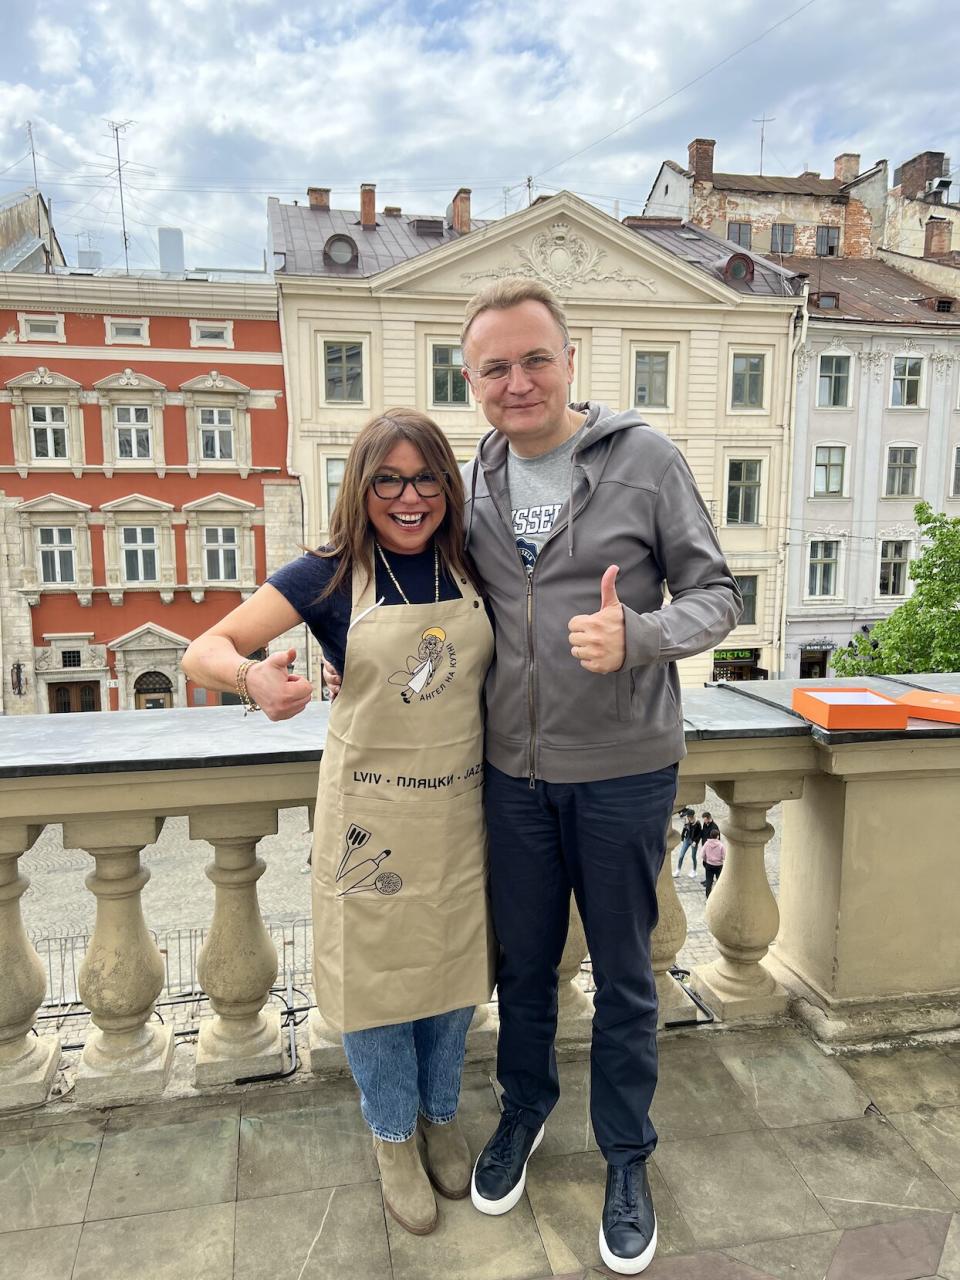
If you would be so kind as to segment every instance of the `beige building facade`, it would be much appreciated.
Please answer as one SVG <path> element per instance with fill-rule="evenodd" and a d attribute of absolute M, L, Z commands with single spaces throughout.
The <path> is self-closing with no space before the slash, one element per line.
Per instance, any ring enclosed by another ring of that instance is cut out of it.
<path fill-rule="evenodd" d="M 673 438 L 690 463 L 748 601 L 744 624 L 730 637 L 723 673 L 738 678 L 780 669 L 790 444 L 795 359 L 802 331 L 802 303 L 795 280 L 763 259 L 737 253 L 709 232 L 644 220 L 626 227 L 571 194 L 562 193 L 493 224 L 461 223 L 461 230 L 382 270 L 361 274 L 363 259 L 373 260 L 371 235 L 392 230 L 392 213 L 377 214 L 375 226 L 355 214 L 354 274 L 343 270 L 333 254 L 346 259 L 351 238 L 349 216 L 325 208 L 297 208 L 299 243 L 287 238 L 276 208 L 271 213 L 277 258 L 290 419 L 290 469 L 304 484 L 307 542 L 323 542 L 350 443 L 365 418 L 392 405 L 413 405 L 432 415 L 448 434 L 458 459 L 468 461 L 487 425 L 460 376 L 459 333 L 465 302 L 477 289 L 510 273 L 540 278 L 556 291 L 568 311 L 576 357 L 572 398 L 641 409 L 650 424 Z M 709 652 L 686 663 L 685 682 L 700 684 L 714 674 L 715 658 Z M 304 229 L 317 237 L 316 251 L 302 249 Z"/>

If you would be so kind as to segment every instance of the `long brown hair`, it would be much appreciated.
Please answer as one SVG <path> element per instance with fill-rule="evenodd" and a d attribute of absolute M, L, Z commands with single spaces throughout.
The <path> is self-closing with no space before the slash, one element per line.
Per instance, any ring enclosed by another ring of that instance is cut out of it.
<path fill-rule="evenodd" d="M 464 549 L 464 488 L 459 468 L 448 440 L 440 427 L 428 416 L 413 408 L 397 407 L 388 409 L 368 420 L 360 430 L 347 457 L 342 484 L 330 521 L 328 546 L 312 553 L 325 558 L 339 556 L 339 564 L 319 598 L 324 599 L 338 589 L 348 576 L 360 570 L 369 578 L 373 571 L 371 548 L 372 530 L 366 508 L 367 493 L 386 456 L 398 442 L 407 441 L 422 454 L 428 471 L 439 477 L 446 502 L 445 516 L 433 535 L 442 561 L 451 577 L 466 576 L 479 591 L 477 575 Z"/>

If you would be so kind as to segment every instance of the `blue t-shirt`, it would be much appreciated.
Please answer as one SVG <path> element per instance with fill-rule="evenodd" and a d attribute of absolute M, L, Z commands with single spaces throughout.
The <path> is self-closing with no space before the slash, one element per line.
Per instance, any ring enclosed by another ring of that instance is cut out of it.
<path fill-rule="evenodd" d="M 339 557 L 327 558 L 305 554 L 276 571 L 266 581 L 282 594 L 299 614 L 321 646 L 328 661 L 343 675 L 345 667 L 345 652 L 352 605 L 352 586 L 350 574 L 336 591 L 322 600 L 317 600 L 339 565 Z M 435 596 L 433 545 L 414 555 L 386 552 L 393 573 L 411 604 L 433 603 Z M 384 599 L 384 607 L 404 604 L 380 558 L 375 556 L 375 599 Z M 440 560 L 439 596 L 441 600 L 457 599 L 462 593 Z"/>

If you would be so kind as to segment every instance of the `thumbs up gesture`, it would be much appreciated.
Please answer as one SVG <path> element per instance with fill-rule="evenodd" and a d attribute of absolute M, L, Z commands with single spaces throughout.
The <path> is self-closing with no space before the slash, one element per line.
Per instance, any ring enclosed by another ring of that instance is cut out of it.
<path fill-rule="evenodd" d="M 620 670 L 625 659 L 625 633 L 623 609 L 618 598 L 615 585 L 619 567 L 613 564 L 603 574 L 600 585 L 600 609 L 592 614 L 574 616 L 568 623 L 571 654 L 586 670 L 599 674 L 608 674 Z"/>
<path fill-rule="evenodd" d="M 288 674 L 287 668 L 296 658 L 296 649 L 276 651 L 247 670 L 247 690 L 270 720 L 276 721 L 288 719 L 301 712 L 312 698 L 313 686 L 301 676 Z"/>

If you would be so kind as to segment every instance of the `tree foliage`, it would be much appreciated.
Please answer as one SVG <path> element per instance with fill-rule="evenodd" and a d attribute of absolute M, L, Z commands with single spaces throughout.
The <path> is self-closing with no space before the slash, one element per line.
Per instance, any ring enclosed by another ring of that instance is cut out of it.
<path fill-rule="evenodd" d="M 916 585 L 913 594 L 886 618 L 879 621 L 866 634 L 856 633 L 849 645 L 834 652 L 831 663 L 834 671 L 840 676 L 895 674 L 960 671 L 960 520 L 935 511 L 927 502 L 919 502 L 914 511 L 923 544 L 920 556 L 909 564 L 909 575 Z"/>

